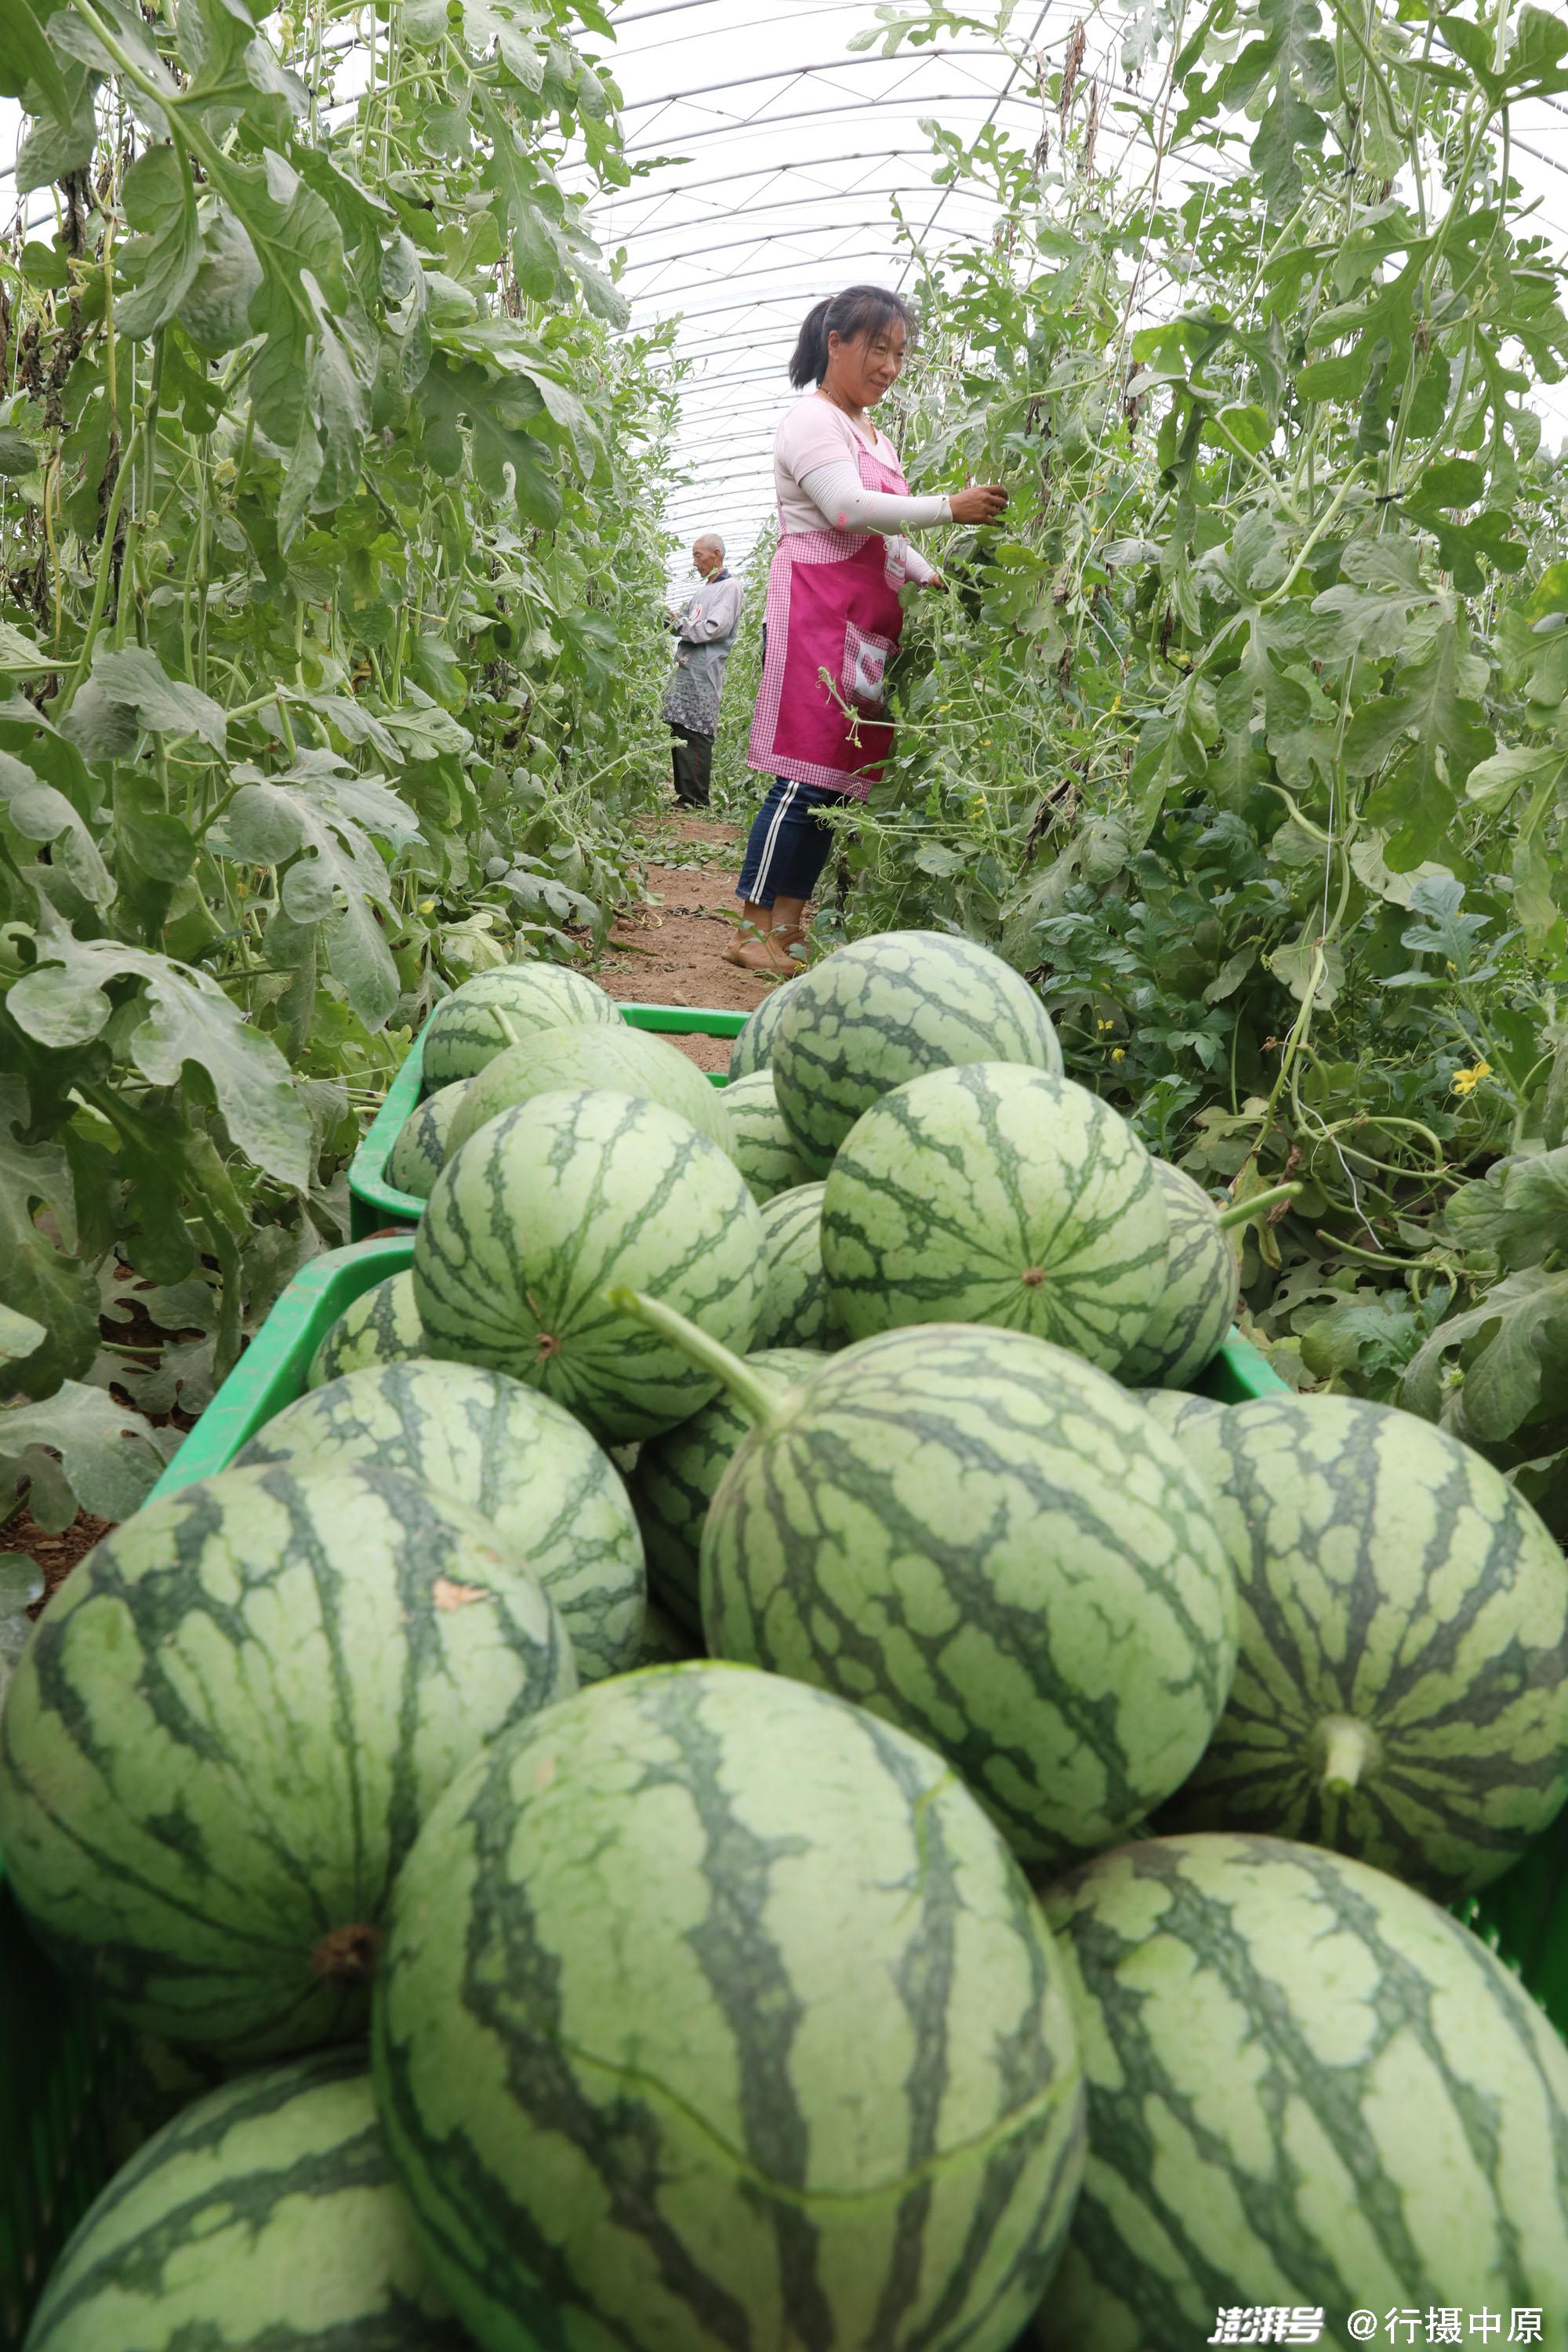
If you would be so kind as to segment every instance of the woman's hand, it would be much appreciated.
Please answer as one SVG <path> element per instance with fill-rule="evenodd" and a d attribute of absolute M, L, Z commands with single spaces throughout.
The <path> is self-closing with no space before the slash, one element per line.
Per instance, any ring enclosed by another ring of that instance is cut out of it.
<path fill-rule="evenodd" d="M 1000 485 L 970 487 L 950 495 L 951 519 L 955 522 L 972 524 L 988 524 L 995 521 L 1009 503 L 1009 492 Z"/>

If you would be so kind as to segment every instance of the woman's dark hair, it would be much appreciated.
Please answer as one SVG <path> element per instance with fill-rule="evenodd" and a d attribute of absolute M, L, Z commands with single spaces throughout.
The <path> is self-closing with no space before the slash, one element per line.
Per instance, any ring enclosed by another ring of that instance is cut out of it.
<path fill-rule="evenodd" d="M 817 303 L 805 319 L 788 372 L 790 383 L 797 389 L 823 383 L 828 368 L 828 336 L 835 332 L 847 344 L 866 332 L 878 333 L 898 319 L 909 331 L 911 326 L 910 309 L 899 295 L 883 288 L 858 284 Z"/>

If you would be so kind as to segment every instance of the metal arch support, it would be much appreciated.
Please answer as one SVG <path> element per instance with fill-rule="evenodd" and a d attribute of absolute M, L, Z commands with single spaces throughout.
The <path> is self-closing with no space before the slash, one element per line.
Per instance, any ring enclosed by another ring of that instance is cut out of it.
<path fill-rule="evenodd" d="M 853 101 L 847 105 L 795 110 L 789 113 L 757 117 L 675 135 L 678 147 L 716 138 L 755 135 L 761 131 L 786 128 L 802 121 L 861 115 L 869 110 Z M 983 103 L 987 94 L 982 90 L 921 92 L 921 100 L 927 108 L 942 105 Z M 629 156 L 658 151 L 664 142 L 650 141 L 628 144 L 624 152 Z M 1007 93 L 995 99 L 986 122 L 994 121 L 996 109 L 1006 100 L 1015 104 L 1032 105 L 1032 100 Z"/>
<path fill-rule="evenodd" d="M 742 173 L 721 173 L 705 179 L 671 184 L 652 182 L 641 191 L 605 191 L 605 201 L 611 209 L 675 197 L 712 188 L 737 185 L 750 180 L 837 166 L 843 163 L 889 160 L 931 159 L 930 145 L 851 151 L 837 155 L 815 158 L 781 159 Z"/>
<path fill-rule="evenodd" d="M 622 116 L 650 107 L 690 103 L 701 98 L 775 80 L 789 81 L 819 74 L 856 69 L 876 65 L 919 67 L 930 61 L 958 57 L 983 58 L 994 62 L 1006 53 L 983 44 L 970 47 L 937 45 L 889 57 L 877 52 L 856 54 L 846 52 L 835 58 L 800 66 L 784 65 L 768 71 L 732 78 L 624 104 L 619 110 Z M 890 100 L 871 100 L 873 104 Z"/>
<path fill-rule="evenodd" d="M 680 306 L 679 297 L 723 283 L 752 285 L 760 279 L 795 272 L 809 272 L 814 267 L 824 273 L 835 261 L 848 257 L 824 255 L 816 262 L 806 256 L 765 268 L 728 273 L 673 288 L 656 289 L 630 298 L 638 304 L 674 303 L 678 306 L 668 316 L 692 318 L 721 315 L 723 310 L 744 306 L 747 301 L 765 303 L 784 298 L 760 294 L 738 296 L 732 303 L 693 309 Z M 668 322 L 667 319 L 654 319 L 639 310 L 639 327 Z M 844 224 L 846 235 L 861 226 L 878 224 Z M 897 252 L 889 250 L 887 256 L 889 264 L 897 259 Z M 686 257 L 675 256 L 667 266 L 673 266 Z"/>
<path fill-rule="evenodd" d="M 799 226 L 768 231 L 760 229 L 748 235 L 713 244 L 701 244 L 629 262 L 616 283 L 624 286 L 626 278 L 635 271 L 674 266 L 696 253 L 717 254 L 754 246 L 775 244 L 795 237 L 805 237 L 812 233 L 811 224 L 804 223 Z M 795 202 L 814 205 L 843 201 L 842 192 L 824 192 L 820 196 Z M 905 188 L 868 191 L 865 193 L 892 197 L 922 192 L 914 184 Z M 838 229 L 855 229 L 884 226 L 879 219 L 835 224 Z M 652 226 L 642 233 L 648 236 L 661 232 Z M 692 224 L 683 223 L 682 231 L 689 231 Z M 959 228 L 952 233 L 960 236 L 965 232 Z"/>

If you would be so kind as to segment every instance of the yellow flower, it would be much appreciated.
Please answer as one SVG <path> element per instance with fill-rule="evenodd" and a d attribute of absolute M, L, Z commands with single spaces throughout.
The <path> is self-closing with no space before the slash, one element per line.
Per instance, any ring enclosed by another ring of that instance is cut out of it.
<path fill-rule="evenodd" d="M 1108 1032 L 1113 1029 L 1114 1024 L 1113 1020 L 1108 1019 L 1097 1019 L 1097 1028 L 1100 1033 Z"/>
<path fill-rule="evenodd" d="M 419 901 L 419 911 L 425 915 L 434 911 L 437 902 L 434 898 L 428 898 Z"/>
<path fill-rule="evenodd" d="M 1125 1058 L 1125 1049 L 1119 1046 L 1112 1049 L 1110 1057 L 1113 1062 L 1119 1062 Z"/>
<path fill-rule="evenodd" d="M 1491 1075 L 1491 1066 L 1482 1058 L 1473 1067 L 1458 1069 L 1455 1073 L 1451 1083 L 1452 1092 L 1461 1096 L 1468 1096 L 1482 1079 Z"/>

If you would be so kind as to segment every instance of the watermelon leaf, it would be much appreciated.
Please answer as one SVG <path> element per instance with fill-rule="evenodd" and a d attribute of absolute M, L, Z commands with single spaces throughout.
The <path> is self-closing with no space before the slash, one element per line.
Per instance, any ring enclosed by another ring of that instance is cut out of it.
<path fill-rule="evenodd" d="M 117 1404 L 105 1390 L 68 1380 L 46 1402 L 17 1405 L 0 1412 L 0 1484 L 7 1475 L 13 1489 L 19 1478 L 37 1475 L 38 1448 L 57 1454 L 69 1498 L 63 1510 L 52 1510 L 41 1496 L 31 1498 L 34 1516 L 47 1528 L 67 1526 L 78 1507 L 115 1522 L 137 1511 L 182 1439 L 178 1430 L 155 1428 L 132 1408 Z"/>

